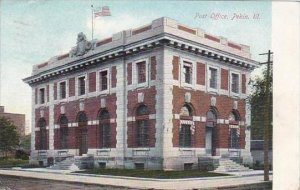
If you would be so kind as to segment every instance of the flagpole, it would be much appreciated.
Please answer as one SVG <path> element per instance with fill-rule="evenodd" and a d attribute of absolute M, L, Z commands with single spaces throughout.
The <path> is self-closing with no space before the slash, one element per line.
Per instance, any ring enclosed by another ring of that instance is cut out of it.
<path fill-rule="evenodd" d="M 94 24 L 93 20 L 95 19 L 93 19 L 94 17 L 93 13 L 94 15 L 93 5 L 91 5 L 92 13 L 92 39 L 93 41 L 93 36 Z"/>

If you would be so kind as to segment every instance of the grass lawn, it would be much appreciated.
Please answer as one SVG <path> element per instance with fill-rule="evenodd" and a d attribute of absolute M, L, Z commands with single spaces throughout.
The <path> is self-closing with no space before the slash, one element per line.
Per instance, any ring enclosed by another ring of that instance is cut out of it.
<path fill-rule="evenodd" d="M 197 170 L 174 171 L 153 170 L 147 170 L 127 169 L 92 169 L 88 170 L 75 172 L 78 173 L 96 174 L 103 175 L 123 176 L 134 177 L 150 178 L 169 179 L 189 178 L 204 177 L 209 177 L 224 176 L 228 176 L 227 174 L 223 174 L 210 172 L 204 172 Z"/>
<path fill-rule="evenodd" d="M 16 167 L 20 167 L 24 165 L 28 164 L 29 161 L 28 160 L 24 160 L 11 158 L 0 158 L 0 168 L 5 168 Z"/>

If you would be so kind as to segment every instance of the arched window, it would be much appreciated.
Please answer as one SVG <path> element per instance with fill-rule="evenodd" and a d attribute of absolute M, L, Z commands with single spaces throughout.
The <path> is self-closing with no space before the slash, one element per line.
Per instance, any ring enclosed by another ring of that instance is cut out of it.
<path fill-rule="evenodd" d="M 239 113 L 235 110 L 234 110 L 230 113 L 229 118 L 229 122 L 231 125 L 230 129 L 229 130 L 230 133 L 229 138 L 230 138 L 229 143 L 230 143 L 229 147 L 233 149 L 238 149 L 239 147 L 239 129 L 238 122 L 240 119 Z"/>
<path fill-rule="evenodd" d="M 100 146 L 103 148 L 109 148 L 110 146 L 111 133 L 110 124 L 110 117 L 109 112 L 105 109 L 101 111 L 99 115 L 99 132 Z"/>
<path fill-rule="evenodd" d="M 46 150 L 47 148 L 47 135 L 46 124 L 46 120 L 43 118 L 41 118 L 38 123 L 38 127 L 40 128 L 40 150 Z"/>
<path fill-rule="evenodd" d="M 79 123 L 86 123 L 88 119 L 87 118 L 86 114 L 84 112 L 80 112 L 77 117 L 78 124 Z"/>
<path fill-rule="evenodd" d="M 190 106 L 186 104 L 186 105 L 183 106 L 180 111 L 180 116 L 192 116 L 193 115 L 192 112 L 192 108 Z"/>
<path fill-rule="evenodd" d="M 180 116 L 184 116 L 185 117 L 181 117 L 180 129 L 179 136 L 179 146 L 182 147 L 190 147 L 191 145 L 191 129 L 192 125 L 190 120 L 189 122 L 189 118 L 184 118 L 187 117 L 192 116 L 193 114 L 191 106 L 187 104 L 186 104 L 181 108 L 180 112 Z M 182 120 L 183 119 L 185 120 Z"/>
<path fill-rule="evenodd" d="M 234 122 L 240 121 L 240 117 L 238 112 L 236 111 L 232 111 L 229 116 L 229 121 Z"/>
<path fill-rule="evenodd" d="M 137 143 L 138 147 L 145 147 L 149 146 L 148 125 L 148 118 L 142 116 L 148 115 L 149 114 L 147 106 L 143 105 L 140 105 L 137 109 L 136 113 L 137 131 Z"/>
<path fill-rule="evenodd" d="M 61 115 L 59 122 L 60 126 L 60 141 L 61 149 L 68 149 L 68 120 L 66 116 L 65 115 Z"/>
<path fill-rule="evenodd" d="M 214 127 L 216 125 L 217 121 L 217 115 L 215 111 L 215 110 L 212 109 L 207 112 L 206 121 L 206 127 Z"/>

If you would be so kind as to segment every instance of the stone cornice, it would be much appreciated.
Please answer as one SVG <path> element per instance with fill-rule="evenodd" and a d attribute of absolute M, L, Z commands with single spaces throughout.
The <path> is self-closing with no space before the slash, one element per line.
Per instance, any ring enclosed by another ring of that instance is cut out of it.
<path fill-rule="evenodd" d="M 66 64 L 51 68 L 24 79 L 22 80 L 30 85 L 32 85 L 56 77 L 62 74 L 66 74 L 71 72 L 75 72 L 84 68 L 89 68 L 107 61 L 135 54 L 161 46 L 167 46 L 171 47 L 192 53 L 204 57 L 209 58 L 220 61 L 220 63 L 226 63 L 235 65 L 247 69 L 251 71 L 258 66 L 258 62 L 244 57 L 239 56 L 226 52 L 201 44 L 187 40 L 186 39 L 168 34 L 167 33 L 155 36 L 130 44 L 121 46 L 102 52 L 93 51 L 95 52 L 89 56 L 78 58 L 67 63 Z"/>

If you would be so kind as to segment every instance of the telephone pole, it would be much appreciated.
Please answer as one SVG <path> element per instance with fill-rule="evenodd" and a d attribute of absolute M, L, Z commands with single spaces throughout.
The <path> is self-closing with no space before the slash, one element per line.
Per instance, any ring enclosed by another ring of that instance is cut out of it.
<path fill-rule="evenodd" d="M 258 54 L 261 55 L 268 55 L 268 60 L 267 62 L 259 63 L 262 65 L 266 64 L 267 66 L 266 87 L 265 94 L 265 98 L 264 115 L 264 181 L 269 181 L 269 140 L 270 136 L 269 132 L 270 126 L 270 107 L 271 109 L 270 102 L 270 74 L 271 64 L 273 64 L 273 62 L 271 59 L 271 55 L 274 53 L 269 50 L 268 53 Z"/>

